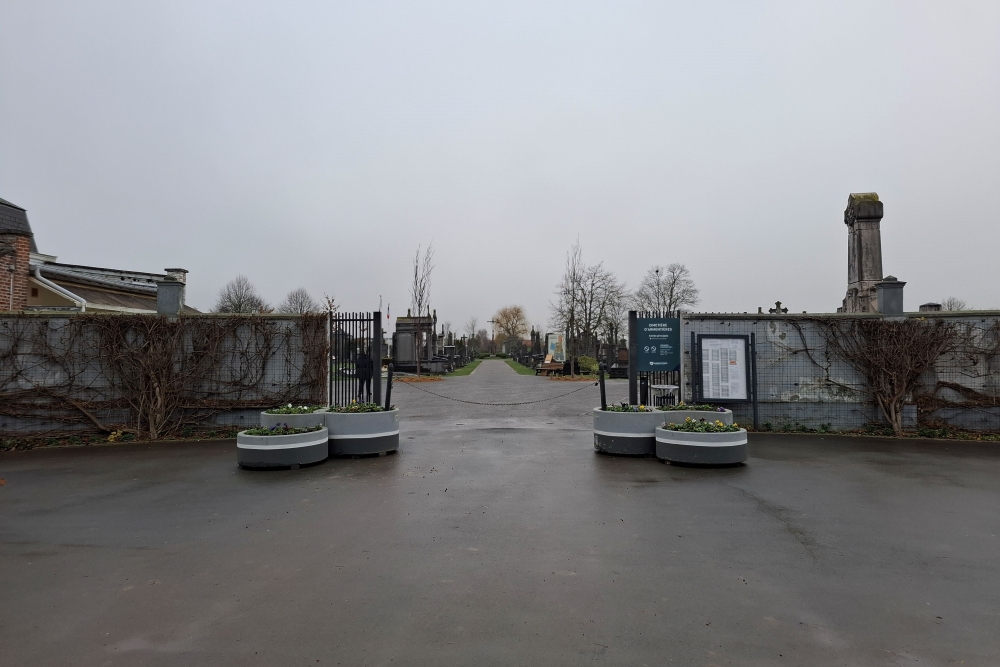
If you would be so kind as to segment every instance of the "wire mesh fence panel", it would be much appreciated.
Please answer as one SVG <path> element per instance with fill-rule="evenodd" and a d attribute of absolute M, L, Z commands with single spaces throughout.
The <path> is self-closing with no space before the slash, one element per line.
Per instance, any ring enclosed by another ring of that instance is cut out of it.
<path fill-rule="evenodd" d="M 381 313 L 360 312 L 356 313 L 330 313 L 328 330 L 330 355 L 328 403 L 333 406 L 344 406 L 354 402 L 381 402 Z"/>
<path fill-rule="evenodd" d="M 791 315 L 685 314 L 682 341 L 684 348 L 684 395 L 691 395 L 692 369 L 692 334 L 755 335 L 759 421 L 764 430 L 796 430 L 802 428 L 822 430 L 844 430 L 886 425 L 886 417 L 876 401 L 871 375 L 907 366 L 904 360 L 876 356 L 882 344 L 877 331 L 894 325 L 888 318 L 835 315 Z M 927 367 L 905 397 L 901 418 L 905 428 L 932 428 L 951 427 L 988 430 L 1000 430 L 1000 317 L 993 313 L 983 315 L 907 316 L 909 326 L 919 328 L 943 321 L 949 329 L 946 350 Z M 875 368 L 861 368 L 844 358 L 839 342 L 866 321 L 868 334 L 854 341 L 874 356 Z M 737 421 L 749 423 L 752 417 L 750 404 L 732 404 Z"/>

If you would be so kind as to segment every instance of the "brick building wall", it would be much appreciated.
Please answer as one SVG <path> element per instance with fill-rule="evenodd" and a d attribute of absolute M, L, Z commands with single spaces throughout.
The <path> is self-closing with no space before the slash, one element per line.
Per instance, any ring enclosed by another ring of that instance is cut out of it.
<path fill-rule="evenodd" d="M 22 234 L 6 233 L 0 235 L 0 245 L 12 247 L 14 252 L 0 257 L 0 311 L 21 311 L 26 308 L 30 286 L 29 282 L 29 270 L 30 237 Z"/>

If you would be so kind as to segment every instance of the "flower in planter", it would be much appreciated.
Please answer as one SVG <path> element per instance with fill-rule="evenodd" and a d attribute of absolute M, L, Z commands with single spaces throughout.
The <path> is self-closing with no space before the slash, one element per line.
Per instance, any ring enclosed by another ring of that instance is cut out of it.
<path fill-rule="evenodd" d="M 333 406 L 329 408 L 329 412 L 334 413 L 361 413 L 380 412 L 386 410 L 377 403 L 359 403 L 353 399 L 351 403 L 345 406 Z M 390 409 L 394 409 L 394 406 L 390 406 Z"/>
<path fill-rule="evenodd" d="M 291 435 L 317 431 L 325 427 L 319 425 L 302 428 L 290 427 L 286 424 L 278 424 L 271 427 L 259 427 L 247 429 L 242 433 L 251 436 L 268 436 Z"/>
<path fill-rule="evenodd" d="M 290 403 L 285 406 L 269 409 L 264 412 L 268 414 L 310 414 L 321 408 L 321 406 L 311 406 L 305 405 L 295 406 Z"/>
<path fill-rule="evenodd" d="M 682 402 L 671 405 L 662 405 L 657 409 L 664 411 L 694 411 L 717 412 L 724 412 L 727 410 L 723 407 L 719 407 L 707 404 L 697 405 L 689 405 Z"/>
<path fill-rule="evenodd" d="M 729 425 L 724 424 L 721 420 L 716 420 L 712 422 L 702 419 L 696 421 L 688 417 L 683 424 L 678 424 L 671 422 L 663 424 L 662 428 L 666 430 L 686 432 L 712 433 L 735 432 L 741 430 L 737 424 Z"/>
<path fill-rule="evenodd" d="M 608 405 L 605 409 L 606 411 L 615 412 L 653 412 L 653 408 L 642 405 L 630 405 L 626 402 L 622 402 L 619 404 Z"/>

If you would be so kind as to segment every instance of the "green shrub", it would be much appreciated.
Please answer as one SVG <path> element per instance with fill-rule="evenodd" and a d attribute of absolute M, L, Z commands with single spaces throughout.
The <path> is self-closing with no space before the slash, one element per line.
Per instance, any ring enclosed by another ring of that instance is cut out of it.
<path fill-rule="evenodd" d="M 582 373 L 589 374 L 597 373 L 599 369 L 599 364 L 597 360 L 588 356 L 580 356 L 577 360 L 580 372 Z"/>

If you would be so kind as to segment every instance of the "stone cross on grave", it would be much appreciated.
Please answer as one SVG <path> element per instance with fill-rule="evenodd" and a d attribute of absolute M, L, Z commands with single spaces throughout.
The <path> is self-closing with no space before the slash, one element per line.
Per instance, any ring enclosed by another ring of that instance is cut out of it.
<path fill-rule="evenodd" d="M 774 308 L 769 309 L 769 314 L 781 314 L 789 312 L 787 308 L 782 308 L 782 303 L 776 300 Z"/>

